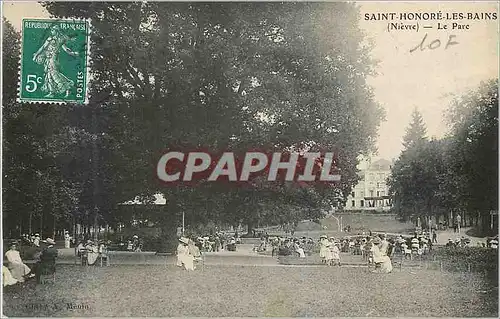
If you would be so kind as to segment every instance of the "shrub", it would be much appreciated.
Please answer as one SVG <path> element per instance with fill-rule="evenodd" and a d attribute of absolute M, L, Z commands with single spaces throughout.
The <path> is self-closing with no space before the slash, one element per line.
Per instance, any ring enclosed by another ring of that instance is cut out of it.
<path fill-rule="evenodd" d="M 479 247 L 446 247 L 439 249 L 435 249 L 432 253 L 432 255 L 435 259 L 448 264 L 447 268 L 453 270 L 485 271 L 496 270 L 498 266 L 498 250 L 494 249 Z"/>

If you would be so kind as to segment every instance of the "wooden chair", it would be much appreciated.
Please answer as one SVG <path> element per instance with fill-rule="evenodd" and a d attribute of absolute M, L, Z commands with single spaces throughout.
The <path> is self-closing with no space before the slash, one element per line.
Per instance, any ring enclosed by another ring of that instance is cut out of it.
<path fill-rule="evenodd" d="M 43 284 L 49 281 L 52 281 L 52 283 L 55 283 L 56 278 L 55 273 L 56 275 L 56 268 L 55 264 L 51 265 L 46 265 L 40 266 L 42 265 L 38 263 L 35 276 L 36 278 L 37 284 Z"/>
<path fill-rule="evenodd" d="M 104 266 L 103 265 L 103 262 L 105 262 L 105 265 L 108 266 L 110 265 L 110 260 L 107 248 L 103 248 L 99 253 L 99 254 L 98 258 L 100 263 L 100 267 Z"/>
<path fill-rule="evenodd" d="M 201 264 L 202 270 L 203 271 L 204 271 L 205 263 L 205 254 L 203 253 L 201 253 L 201 256 L 199 258 L 195 259 L 195 267 Z"/>

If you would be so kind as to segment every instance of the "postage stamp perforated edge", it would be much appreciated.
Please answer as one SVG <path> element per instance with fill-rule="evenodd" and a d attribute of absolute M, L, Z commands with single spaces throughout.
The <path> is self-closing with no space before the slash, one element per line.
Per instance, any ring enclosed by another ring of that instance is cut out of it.
<path fill-rule="evenodd" d="M 88 26 L 86 37 L 87 44 L 86 48 L 85 71 L 85 95 L 83 103 L 86 106 L 89 102 L 89 92 L 91 61 L 92 63 L 91 54 L 91 49 L 92 45 L 91 41 L 92 25 L 92 20 L 88 18 L 62 17 L 56 16 L 50 18 L 26 17 L 22 19 L 21 33 L 21 45 L 19 55 L 18 73 L 17 94 L 17 103 L 42 104 L 57 104 L 61 105 L 70 104 L 83 104 L 79 101 L 69 100 L 70 101 L 47 100 L 38 99 L 36 100 L 21 99 L 22 70 L 24 33 L 24 20 L 35 20 L 46 21 L 50 20 L 54 21 L 69 21 L 73 22 L 77 21 L 82 22 L 86 22 Z"/>

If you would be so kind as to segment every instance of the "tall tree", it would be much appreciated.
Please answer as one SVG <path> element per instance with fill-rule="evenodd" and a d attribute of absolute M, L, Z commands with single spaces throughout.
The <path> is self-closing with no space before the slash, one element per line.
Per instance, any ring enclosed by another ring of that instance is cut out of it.
<path fill-rule="evenodd" d="M 399 212 L 405 216 L 426 214 L 444 215 L 448 219 L 450 211 L 460 212 L 472 221 L 480 214 L 484 229 L 489 228 L 490 210 L 496 210 L 498 202 L 498 80 L 481 83 L 479 88 L 463 95 L 453 102 L 449 110 L 450 131 L 447 137 L 440 140 L 427 142 L 422 138 L 425 125 L 419 120 L 414 121 L 410 127 L 420 127 L 420 129 L 409 129 L 408 132 L 421 132 L 413 135 L 415 138 L 407 138 L 408 145 L 394 165 L 389 182 L 390 190 L 396 197 Z"/>
<path fill-rule="evenodd" d="M 398 213 L 406 219 L 411 216 L 415 217 L 420 216 L 423 208 L 428 209 L 430 199 L 428 194 L 433 192 L 422 184 L 430 182 L 429 177 L 432 179 L 432 175 L 430 171 L 433 164 L 432 160 L 428 156 L 433 153 L 428 152 L 430 145 L 426 137 L 426 127 L 420 112 L 415 108 L 412 113 L 410 122 L 403 140 L 404 149 L 399 157 L 391 168 L 391 174 L 388 180 L 389 189 L 394 196 L 395 207 L 398 209 Z"/>
<path fill-rule="evenodd" d="M 454 190 L 461 196 L 460 207 L 472 213 L 481 213 L 484 229 L 489 228 L 490 210 L 497 210 L 498 204 L 498 80 L 491 80 L 481 84 L 477 89 L 471 91 L 456 99 L 450 108 L 449 117 L 451 129 L 450 166 L 454 175 L 460 178 Z"/>
<path fill-rule="evenodd" d="M 414 108 L 411 115 L 411 121 L 407 129 L 406 128 L 406 133 L 403 138 L 403 144 L 406 149 L 408 149 L 419 144 L 427 139 L 426 136 L 427 130 L 422 116 L 418 109 Z"/>

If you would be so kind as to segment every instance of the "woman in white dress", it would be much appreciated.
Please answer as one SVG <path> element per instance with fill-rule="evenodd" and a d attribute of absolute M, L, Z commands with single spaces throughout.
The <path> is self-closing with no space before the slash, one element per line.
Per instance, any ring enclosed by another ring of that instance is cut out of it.
<path fill-rule="evenodd" d="M 333 241 L 330 249 L 332 254 L 332 265 L 338 264 L 336 265 L 340 266 L 340 242 L 335 242 L 333 237 L 331 238 Z"/>
<path fill-rule="evenodd" d="M 65 242 L 65 246 L 66 250 L 68 248 L 70 248 L 70 242 L 71 238 L 68 231 L 65 231 L 65 236 L 64 234 Z"/>
<path fill-rule="evenodd" d="M 294 248 L 295 252 L 299 255 L 300 258 L 306 258 L 304 250 L 300 245 L 299 241 L 298 239 L 294 241 Z"/>
<path fill-rule="evenodd" d="M 41 239 L 39 234 L 37 232 L 34 237 L 33 242 L 34 246 L 39 247 L 40 245 L 40 239 Z"/>
<path fill-rule="evenodd" d="M 94 265 L 99 255 L 99 251 L 98 246 L 94 244 L 91 240 L 88 240 L 85 248 L 87 252 L 87 264 L 90 265 Z"/>
<path fill-rule="evenodd" d="M 322 235 L 320 238 L 320 246 L 321 244 L 320 251 L 320 257 L 322 258 L 323 262 L 327 264 L 327 265 L 331 265 L 333 260 L 333 256 L 331 250 L 330 251 L 331 244 L 332 243 L 328 240 L 326 235 Z"/>
<path fill-rule="evenodd" d="M 31 270 L 28 266 L 24 264 L 22 260 L 16 244 L 12 243 L 9 250 L 4 254 L 8 262 L 8 268 L 10 272 L 15 279 L 20 282 L 24 282 L 24 277 L 29 274 L 30 274 Z M 35 276 L 31 273 L 31 277 Z"/>
<path fill-rule="evenodd" d="M 188 248 L 189 250 L 189 254 L 193 256 L 193 260 L 196 261 L 200 261 L 202 260 L 202 256 L 200 251 L 198 247 L 196 246 L 194 241 L 193 240 L 189 240 Z M 195 266 L 194 268 L 196 268 Z"/>
<path fill-rule="evenodd" d="M 376 269 L 372 272 L 383 273 L 390 273 L 393 269 L 391 261 L 389 257 L 380 250 L 381 241 L 377 236 L 373 241 L 372 254 L 373 252 L 373 262 L 375 263 L 376 267 Z"/>
<path fill-rule="evenodd" d="M 189 247 L 189 241 L 186 237 L 181 237 L 179 240 L 179 244 L 177 248 L 177 266 L 182 267 L 183 265 L 186 270 L 194 270 L 194 259 L 193 255 L 190 254 Z"/>
<path fill-rule="evenodd" d="M 2 277 L 3 287 L 16 284 L 18 281 L 18 280 L 14 278 L 8 268 L 3 265 L 2 266 Z"/>

